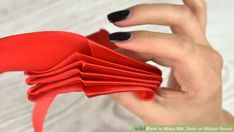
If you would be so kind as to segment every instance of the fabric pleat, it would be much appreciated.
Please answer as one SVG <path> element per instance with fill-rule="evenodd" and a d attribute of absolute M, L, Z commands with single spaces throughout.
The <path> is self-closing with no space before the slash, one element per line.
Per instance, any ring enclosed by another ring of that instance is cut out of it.
<path fill-rule="evenodd" d="M 35 103 L 32 118 L 33 126 L 36 132 L 43 132 L 43 124 L 45 120 L 47 112 L 56 95 L 71 92 L 83 92 L 87 97 L 91 97 L 120 92 L 131 92 L 139 98 L 143 100 L 150 100 L 154 98 L 156 90 L 159 88 L 162 81 L 162 77 L 161 72 L 158 68 L 123 55 L 115 51 L 116 46 L 108 39 L 109 33 L 103 29 L 102 30 L 86 37 L 75 33 L 60 31 L 50 31 L 36 32 L 16 35 L 0 38 L 0 72 L 23 71 L 28 77 L 25 82 L 30 86 L 27 93 L 29 100 Z"/>

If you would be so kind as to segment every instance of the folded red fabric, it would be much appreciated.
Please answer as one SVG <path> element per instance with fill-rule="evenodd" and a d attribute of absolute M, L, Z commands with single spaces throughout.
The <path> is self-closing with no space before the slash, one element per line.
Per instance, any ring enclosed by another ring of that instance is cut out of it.
<path fill-rule="evenodd" d="M 79 92 L 83 91 L 87 97 L 91 97 L 101 95 L 119 92 L 132 92 L 141 99 L 146 100 L 154 99 L 155 92 L 162 82 L 161 72 L 158 68 L 125 56 L 114 51 L 115 47 L 114 43 L 110 42 L 108 38 L 109 33 L 105 30 L 100 30 L 100 31 L 86 37 L 74 33 L 59 31 L 47 31 L 22 34 L 5 37 L 0 39 L 0 72 L 17 71 L 24 71 L 25 75 L 30 76 L 26 79 L 26 83 L 33 86 L 27 92 L 29 100 L 35 102 L 32 119 L 35 132 L 42 132 L 44 120 L 49 107 L 56 95 L 69 92 Z"/>

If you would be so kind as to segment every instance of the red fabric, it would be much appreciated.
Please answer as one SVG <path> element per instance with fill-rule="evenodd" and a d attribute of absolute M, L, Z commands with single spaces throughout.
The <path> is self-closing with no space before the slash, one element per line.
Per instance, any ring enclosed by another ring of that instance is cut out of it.
<path fill-rule="evenodd" d="M 33 86 L 27 92 L 29 100 L 35 102 L 32 119 L 35 132 L 42 132 L 43 124 L 49 107 L 56 95 L 69 92 L 79 92 L 83 91 L 87 97 L 91 97 L 101 95 L 119 92 L 132 92 L 141 99 L 145 100 L 154 99 L 155 92 L 162 82 L 161 71 L 157 68 L 152 66 L 125 56 L 118 53 L 112 50 L 116 48 L 114 44 L 108 40 L 108 32 L 104 30 L 101 30 L 87 37 L 82 36 L 74 33 L 59 31 L 52 31 L 38 32 L 16 35 L 0 39 L 0 72 L 17 71 L 23 71 L 29 76 L 26 80 L 26 83 Z"/>

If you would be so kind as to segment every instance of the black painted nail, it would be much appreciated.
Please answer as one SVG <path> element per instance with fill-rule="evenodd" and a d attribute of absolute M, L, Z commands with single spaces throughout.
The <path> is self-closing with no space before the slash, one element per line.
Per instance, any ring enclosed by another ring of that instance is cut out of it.
<path fill-rule="evenodd" d="M 112 41 L 122 41 L 127 40 L 131 37 L 131 33 L 129 32 L 117 32 L 113 33 L 109 35 L 109 39 Z"/>
<path fill-rule="evenodd" d="M 108 20 L 112 23 L 122 20 L 126 19 L 128 16 L 130 12 L 129 10 L 122 10 L 114 12 L 113 12 L 107 15 Z"/>

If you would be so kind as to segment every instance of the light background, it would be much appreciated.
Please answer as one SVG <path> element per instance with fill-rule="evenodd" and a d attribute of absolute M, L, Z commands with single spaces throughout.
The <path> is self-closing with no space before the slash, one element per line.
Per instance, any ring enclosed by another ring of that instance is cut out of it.
<path fill-rule="evenodd" d="M 121 0 L 48 0 L 0 0 L 0 37 L 2 37 L 14 34 L 27 32 L 47 30 L 63 30 L 70 31 L 85 35 L 97 31 L 101 28 L 105 28 L 111 32 L 128 30 L 145 29 L 153 31 L 160 31 L 169 32 L 168 28 L 159 26 L 145 26 L 122 29 L 115 27 L 107 21 L 106 16 L 110 12 L 126 8 L 139 3 L 147 3 L 168 2 L 177 3 L 181 1 L 177 0 Z M 125 132 L 129 130 L 133 124 L 141 122 L 132 114 L 119 105 L 109 97 L 105 96 L 88 99 L 81 93 L 72 93 L 58 96 L 56 100 L 49 111 L 44 128 L 44 132 L 110 132 Z M 207 36 L 214 47 L 222 54 L 224 59 L 223 82 L 223 107 L 234 114 L 234 80 L 234 52 L 234 1 L 230 0 L 220 1 L 222 0 L 208 0 L 208 25 Z M 32 132 L 31 119 L 31 112 L 33 104 L 27 100 L 26 93 L 28 87 L 24 82 L 25 76 L 21 73 L 6 73 L 0 75 L 0 132 Z M 170 70 L 163 68 L 164 79 L 167 80 L 167 76 Z"/>

